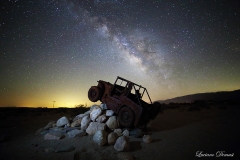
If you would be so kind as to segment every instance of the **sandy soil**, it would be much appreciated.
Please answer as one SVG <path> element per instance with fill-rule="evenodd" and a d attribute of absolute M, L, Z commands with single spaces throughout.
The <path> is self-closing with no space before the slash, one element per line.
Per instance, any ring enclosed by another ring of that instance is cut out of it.
<path fill-rule="evenodd" d="M 218 151 L 224 151 L 224 154 L 230 154 L 234 153 L 234 157 L 227 157 L 227 159 L 238 159 L 240 155 L 240 106 L 231 106 L 226 109 L 220 109 L 216 107 L 205 108 L 197 111 L 188 111 L 187 107 L 166 110 L 158 115 L 156 119 L 149 124 L 148 133 L 152 135 L 153 142 L 148 144 L 144 143 L 141 138 L 130 138 L 131 146 L 131 150 L 128 152 L 118 152 L 114 150 L 113 146 L 99 146 L 92 141 L 92 136 L 88 136 L 73 138 L 71 139 L 67 137 L 60 140 L 44 140 L 42 136 L 36 136 L 35 133 L 38 129 L 43 127 L 52 120 L 56 120 L 64 116 L 73 116 L 67 112 L 61 113 L 53 112 L 35 113 L 25 113 L 10 114 L 3 111 L 0 112 L 0 134 L 1 138 L 0 147 L 0 160 L 11 160 L 22 159 L 26 160 L 30 159 L 39 160 L 68 160 L 89 159 L 108 160 L 117 159 L 122 155 L 132 155 L 137 160 L 164 160 L 168 159 L 172 160 L 179 159 L 201 159 L 205 157 L 196 157 L 197 152 L 200 151 L 204 154 L 215 154 L 207 159 L 215 159 Z M 75 151 L 58 153 L 52 152 L 46 152 L 45 149 L 50 148 L 56 149 L 71 146 L 75 147 Z M 222 159 L 226 159 L 221 155 Z"/>

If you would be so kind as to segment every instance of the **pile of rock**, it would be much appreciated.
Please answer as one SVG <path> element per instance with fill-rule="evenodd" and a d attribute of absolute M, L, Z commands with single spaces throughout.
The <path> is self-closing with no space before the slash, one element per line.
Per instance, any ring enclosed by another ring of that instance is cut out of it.
<path fill-rule="evenodd" d="M 52 121 L 47 124 L 44 128 L 39 129 L 36 133 L 36 135 L 44 135 L 44 140 L 58 140 L 63 138 L 67 136 L 70 138 L 79 137 L 89 135 L 93 135 L 93 140 L 96 144 L 101 145 L 114 145 L 114 149 L 118 151 L 126 151 L 130 149 L 129 136 L 139 137 L 143 137 L 143 141 L 147 143 L 151 143 L 151 137 L 148 135 L 143 136 L 143 132 L 139 129 L 137 129 L 130 131 L 127 129 L 123 129 L 119 128 L 119 124 L 117 118 L 112 110 L 108 109 L 106 104 L 102 104 L 99 106 L 94 104 L 90 109 L 90 110 L 82 114 L 77 115 L 75 118 L 71 119 L 64 116 L 57 120 L 57 122 Z"/>

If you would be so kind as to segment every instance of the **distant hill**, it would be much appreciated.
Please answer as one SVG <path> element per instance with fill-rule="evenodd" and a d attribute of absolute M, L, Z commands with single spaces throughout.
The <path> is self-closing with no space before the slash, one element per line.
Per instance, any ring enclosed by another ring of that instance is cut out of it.
<path fill-rule="evenodd" d="M 178 103 L 184 103 L 184 102 L 188 103 L 192 102 L 196 100 L 200 100 L 209 101 L 211 100 L 216 101 L 220 101 L 227 100 L 240 103 L 240 88 L 239 90 L 229 91 L 212 92 L 208 93 L 200 93 L 189 95 L 187 95 L 170 99 L 164 100 L 159 100 L 160 103 L 171 103 L 169 102 Z"/>

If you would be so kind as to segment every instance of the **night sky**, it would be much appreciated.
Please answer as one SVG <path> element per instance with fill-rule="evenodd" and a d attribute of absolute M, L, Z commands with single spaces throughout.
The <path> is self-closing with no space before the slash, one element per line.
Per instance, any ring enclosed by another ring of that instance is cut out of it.
<path fill-rule="evenodd" d="M 145 0 L 35 0 L 1 0 L 0 29 L 1 40 L 0 47 L 0 106 L 52 107 L 55 100 L 55 107 L 74 107 L 75 105 L 87 103 L 88 107 L 93 103 L 88 100 L 87 93 L 89 88 L 97 84 L 97 80 L 103 80 L 113 83 L 117 76 L 121 76 L 147 88 L 152 100 L 162 100 L 190 94 L 207 92 L 228 91 L 240 89 L 240 2 L 236 0 L 158 0 L 155 1 Z"/>

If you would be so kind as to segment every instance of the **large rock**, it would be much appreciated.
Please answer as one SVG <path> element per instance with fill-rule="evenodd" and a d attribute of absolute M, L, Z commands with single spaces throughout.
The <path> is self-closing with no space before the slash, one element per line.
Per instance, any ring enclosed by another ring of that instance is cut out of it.
<path fill-rule="evenodd" d="M 107 110 L 108 108 L 106 104 L 102 103 L 101 105 L 100 103 L 100 108 L 103 110 Z"/>
<path fill-rule="evenodd" d="M 86 116 L 90 114 L 91 113 L 90 109 L 89 111 L 86 111 L 85 113 L 77 115 L 73 120 L 74 121 L 79 120 L 77 119 L 81 119 Z"/>
<path fill-rule="evenodd" d="M 125 129 L 122 133 L 124 136 L 129 137 L 129 133 L 128 129 Z"/>
<path fill-rule="evenodd" d="M 91 106 L 89 112 L 90 110 L 90 112 L 96 108 L 99 108 L 99 106 L 95 104 Z"/>
<path fill-rule="evenodd" d="M 76 116 L 73 120 L 73 122 L 79 120 L 77 119 L 82 119 L 85 115 L 86 114 L 80 114 Z"/>
<path fill-rule="evenodd" d="M 71 126 L 70 123 L 66 123 L 68 124 L 64 125 L 64 128 L 69 128 Z"/>
<path fill-rule="evenodd" d="M 64 135 L 59 133 L 48 133 L 44 135 L 44 140 L 59 140 L 65 137 L 64 136 Z"/>
<path fill-rule="evenodd" d="M 119 137 L 122 136 L 122 129 L 118 128 L 113 131 L 117 133 Z"/>
<path fill-rule="evenodd" d="M 109 117 L 114 115 L 114 112 L 111 110 L 107 110 L 106 112 L 106 116 L 108 116 Z"/>
<path fill-rule="evenodd" d="M 104 123 L 107 119 L 106 115 L 104 114 L 100 116 L 96 119 L 96 122 L 99 122 Z"/>
<path fill-rule="evenodd" d="M 85 112 L 84 115 L 87 116 L 85 115 L 90 115 L 91 111 L 89 110 Z"/>
<path fill-rule="evenodd" d="M 81 126 L 81 124 L 82 118 L 81 118 L 79 119 L 78 119 L 75 121 L 71 123 L 71 127 L 76 127 Z"/>
<path fill-rule="evenodd" d="M 143 142 L 147 143 L 151 143 L 152 141 L 152 139 L 150 135 L 144 135 L 143 138 Z"/>
<path fill-rule="evenodd" d="M 75 129 L 73 130 L 72 130 L 67 133 L 69 138 L 73 138 L 77 136 L 83 132 L 85 131 L 81 130 Z"/>
<path fill-rule="evenodd" d="M 89 116 L 90 115 L 86 115 L 86 116 L 82 118 L 81 124 L 81 128 L 82 130 L 86 130 L 91 120 Z"/>
<path fill-rule="evenodd" d="M 118 138 L 114 146 L 114 149 L 118 151 L 126 151 L 130 150 L 130 143 L 127 137 L 126 136 L 122 136 Z"/>
<path fill-rule="evenodd" d="M 117 128 L 118 126 L 118 124 L 116 116 L 114 116 L 110 117 L 107 121 L 106 124 L 108 127 L 109 128 L 113 130 Z"/>
<path fill-rule="evenodd" d="M 114 145 L 118 137 L 119 137 L 117 133 L 115 132 L 111 132 L 108 136 L 108 144 L 110 145 Z"/>
<path fill-rule="evenodd" d="M 94 133 L 98 130 L 105 130 L 106 128 L 106 124 L 98 122 L 91 122 L 86 130 L 86 132 L 90 135 L 96 134 Z"/>
<path fill-rule="evenodd" d="M 130 131 L 129 135 L 135 137 L 135 138 L 139 138 L 143 137 L 143 131 L 140 129 L 137 128 L 132 131 Z"/>
<path fill-rule="evenodd" d="M 97 107 L 93 109 L 90 114 L 90 119 L 93 121 L 95 121 L 97 117 L 101 115 L 102 113 L 102 109 L 99 107 Z"/>
<path fill-rule="evenodd" d="M 67 133 L 67 128 L 57 127 L 53 127 L 55 128 L 50 128 L 49 131 L 51 133 L 59 133 L 63 134 Z"/>
<path fill-rule="evenodd" d="M 93 137 L 93 141 L 99 145 L 105 145 L 107 142 L 107 136 L 108 136 L 106 131 L 102 130 L 97 130 Z"/>
<path fill-rule="evenodd" d="M 62 118 L 58 119 L 57 124 L 56 122 L 57 127 L 61 127 L 68 124 L 69 123 L 68 119 L 64 116 L 65 117 L 60 117 Z"/>

